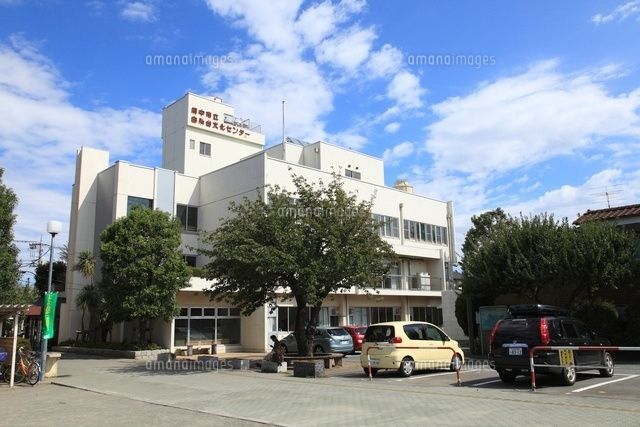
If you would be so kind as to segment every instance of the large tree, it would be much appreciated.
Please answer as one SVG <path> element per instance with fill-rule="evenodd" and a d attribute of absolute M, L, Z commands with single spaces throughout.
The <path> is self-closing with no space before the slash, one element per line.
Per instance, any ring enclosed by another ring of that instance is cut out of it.
<path fill-rule="evenodd" d="M 593 223 L 577 227 L 570 226 L 566 219 L 557 222 L 552 215 L 543 214 L 530 217 L 511 218 L 492 228 L 490 232 L 479 240 L 480 244 L 474 250 L 464 253 L 463 267 L 464 271 L 464 286 L 468 286 L 474 297 L 494 298 L 499 295 L 510 294 L 519 295 L 523 302 L 548 302 L 564 305 L 574 305 L 597 296 L 600 292 L 614 290 L 630 282 L 637 261 L 635 257 L 635 239 L 631 233 L 609 224 Z"/>
<path fill-rule="evenodd" d="M 205 266 L 205 275 L 216 282 L 209 291 L 213 299 L 229 299 L 247 315 L 268 303 L 277 304 L 279 297 L 292 297 L 297 304 L 294 332 L 300 354 L 311 356 L 313 335 L 322 303 L 329 294 L 356 288 L 368 288 L 378 285 L 395 256 L 391 247 L 378 235 L 378 226 L 372 218 L 372 201 L 358 201 L 355 195 L 347 193 L 339 176 L 335 175 L 330 182 L 309 183 L 302 177 L 293 175 L 295 193 L 276 187 L 267 187 L 265 201 L 260 195 L 254 200 L 245 199 L 240 203 L 230 203 L 229 215 L 216 230 L 203 236 L 200 252 L 212 260 Z"/>
<path fill-rule="evenodd" d="M 65 291 L 65 285 L 67 265 L 65 261 L 59 260 L 53 262 L 52 281 L 52 291 L 57 292 Z M 35 278 L 35 286 L 40 296 L 44 295 L 48 288 L 49 263 L 48 261 L 40 264 L 36 267 Z"/>
<path fill-rule="evenodd" d="M 139 321 L 139 343 L 144 344 L 147 330 L 151 336 L 151 320 L 160 317 L 169 322 L 177 313 L 176 295 L 178 291 L 189 286 L 189 275 L 179 247 L 181 240 L 181 226 L 177 219 L 171 218 L 169 214 L 157 210 L 135 207 L 128 216 L 118 219 L 101 233 L 102 280 L 100 285 L 104 296 L 105 307 L 112 321 Z"/>
<path fill-rule="evenodd" d="M 461 263 L 463 271 L 462 291 L 456 301 L 455 313 L 459 324 L 465 333 L 469 336 L 468 326 L 469 322 L 467 316 L 468 311 L 467 303 L 471 305 L 471 313 L 475 313 L 479 306 L 488 305 L 493 303 L 493 295 L 489 295 L 477 281 L 472 278 L 465 267 L 465 260 L 473 258 L 481 249 L 483 245 L 491 242 L 492 233 L 499 227 L 509 222 L 507 214 L 500 208 L 489 211 L 471 217 L 472 226 L 467 233 L 462 247 L 463 257 Z M 477 325 L 473 321 L 473 325 Z"/>
<path fill-rule="evenodd" d="M 0 304 L 5 303 L 15 303 L 20 302 L 22 292 L 18 284 L 19 276 L 18 249 L 13 242 L 13 227 L 15 223 L 16 217 L 13 212 L 18 202 L 18 198 L 12 189 L 4 185 L 2 180 L 4 169 L 0 168 Z"/>

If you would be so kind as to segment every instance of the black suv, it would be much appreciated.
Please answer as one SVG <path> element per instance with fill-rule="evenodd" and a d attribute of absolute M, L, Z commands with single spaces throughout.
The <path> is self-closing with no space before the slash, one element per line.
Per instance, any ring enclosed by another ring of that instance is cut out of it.
<path fill-rule="evenodd" d="M 498 321 L 491 332 L 489 340 L 489 356 L 490 366 L 497 371 L 503 382 L 512 383 L 518 375 L 530 374 L 529 349 L 538 346 L 607 346 L 611 343 L 590 330 L 579 320 L 567 316 L 568 311 L 562 308 L 539 304 L 537 305 L 516 305 L 509 307 L 507 318 Z M 611 354 L 603 350 L 599 351 L 573 351 L 575 367 L 536 367 L 536 373 L 544 373 L 560 375 L 564 385 L 573 385 L 576 380 L 576 371 L 597 369 L 602 377 L 611 377 L 614 372 L 614 362 Z M 535 365 L 560 365 L 559 351 L 542 351 L 535 352 L 534 361 Z"/>

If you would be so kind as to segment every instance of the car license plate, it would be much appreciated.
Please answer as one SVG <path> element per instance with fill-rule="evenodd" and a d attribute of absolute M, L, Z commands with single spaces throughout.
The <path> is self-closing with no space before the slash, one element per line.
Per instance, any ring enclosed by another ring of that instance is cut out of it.
<path fill-rule="evenodd" d="M 379 360 L 375 359 L 371 359 L 369 360 L 370 366 L 374 367 L 379 365 Z"/>
<path fill-rule="evenodd" d="M 512 356 L 521 356 L 522 354 L 522 348 L 520 347 L 510 347 L 509 350 L 509 355 Z"/>
<path fill-rule="evenodd" d="M 341 344 L 349 344 L 349 341 L 348 340 L 345 340 L 341 341 Z"/>

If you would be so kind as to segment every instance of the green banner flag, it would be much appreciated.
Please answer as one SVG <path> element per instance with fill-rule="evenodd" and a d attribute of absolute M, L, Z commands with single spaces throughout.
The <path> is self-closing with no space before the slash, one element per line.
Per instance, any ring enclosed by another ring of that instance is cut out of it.
<path fill-rule="evenodd" d="M 54 323 L 58 292 L 46 292 L 44 297 L 43 316 L 43 320 L 42 339 L 50 339 L 54 337 Z"/>

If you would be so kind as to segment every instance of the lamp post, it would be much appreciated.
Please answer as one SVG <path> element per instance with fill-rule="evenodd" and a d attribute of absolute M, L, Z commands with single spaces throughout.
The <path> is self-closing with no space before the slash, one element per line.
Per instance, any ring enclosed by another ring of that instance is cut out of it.
<path fill-rule="evenodd" d="M 54 249 L 54 237 L 61 232 L 62 224 L 58 221 L 49 221 L 47 224 L 47 231 L 51 236 L 51 240 L 48 278 L 47 291 L 49 294 L 52 290 L 53 259 Z M 48 339 L 42 338 L 41 341 L 41 364 L 40 381 L 44 380 L 46 368 L 46 358 L 48 342 Z M 43 297 L 43 315 L 44 313 L 45 300 Z"/>

